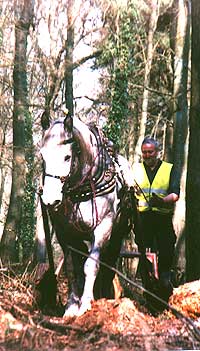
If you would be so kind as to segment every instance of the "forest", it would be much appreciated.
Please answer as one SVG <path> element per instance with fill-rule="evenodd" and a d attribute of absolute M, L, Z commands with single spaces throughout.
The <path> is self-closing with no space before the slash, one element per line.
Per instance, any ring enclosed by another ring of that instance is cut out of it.
<path fill-rule="evenodd" d="M 146 135 L 156 138 L 162 146 L 162 159 L 173 163 L 179 176 L 181 194 L 176 206 L 173 220 L 177 238 L 174 268 L 177 286 L 200 280 L 200 242 L 199 238 L 200 226 L 200 152 L 200 127 L 199 123 L 200 107 L 200 34 L 199 27 L 200 5 L 199 0 L 60 0 L 56 1 L 38 0 L 2 0 L 0 4 L 0 181 L 0 267 L 2 275 L 2 290 L 12 289 L 11 279 L 5 274 L 20 269 L 12 283 L 18 285 L 24 278 L 29 270 L 37 265 L 39 245 L 44 235 L 40 204 L 38 194 L 42 172 L 42 162 L 40 152 L 40 142 L 42 137 L 41 116 L 48 116 L 52 120 L 62 116 L 65 109 L 86 123 L 93 123 L 101 128 L 108 139 L 115 144 L 120 154 L 126 157 L 131 166 L 141 158 L 141 143 Z M 27 302 L 27 313 L 23 312 L 20 304 L 15 305 L 15 317 L 25 321 L 33 308 L 23 295 L 22 299 Z M 40 336 L 34 331 L 34 347 L 27 341 L 27 349 L 37 350 L 38 338 L 44 338 L 45 330 L 41 330 Z M 181 345 L 182 338 L 180 343 L 176 342 L 170 347 L 195 347 L 193 340 Z M 85 319 L 79 324 L 72 325 L 72 332 L 81 334 L 82 323 L 87 323 Z M 98 339 L 92 319 L 86 327 L 87 333 L 92 329 L 94 338 Z M 56 321 L 60 333 L 68 328 Z M 147 341 L 138 350 L 151 349 Z M 111 311 L 114 307 L 105 303 L 99 308 L 106 308 Z M 12 306 L 8 292 L 3 298 Z M 155 349 L 161 349 L 162 341 L 158 340 Z M 40 318 L 34 315 L 33 321 L 32 328 Z M 103 350 L 107 331 L 104 324 Z M 64 349 L 62 341 L 58 337 L 59 349 Z M 80 350 L 89 350 L 91 346 L 86 345 Z M 190 305 L 198 306 L 199 302 L 195 300 Z M 110 350 L 115 350 L 114 346 L 110 341 Z M 47 320 L 43 328 L 49 328 Z M 16 328 L 13 337 L 18 338 Z M 135 307 L 131 305 L 130 310 L 135 312 Z M 128 338 L 127 345 L 122 350 L 128 350 Z M 184 289 L 180 294 L 180 300 L 184 293 Z M 119 339 L 117 349 L 121 349 Z M 195 316 L 199 316 L 198 307 Z M 172 302 L 178 301 L 174 296 Z M 178 323 L 177 330 L 182 329 Z M 25 291 L 21 286 L 21 294 Z M 10 347 L 15 348 L 11 341 Z M 130 321 L 134 317 L 129 315 Z M 196 291 L 200 289 L 197 284 Z"/>

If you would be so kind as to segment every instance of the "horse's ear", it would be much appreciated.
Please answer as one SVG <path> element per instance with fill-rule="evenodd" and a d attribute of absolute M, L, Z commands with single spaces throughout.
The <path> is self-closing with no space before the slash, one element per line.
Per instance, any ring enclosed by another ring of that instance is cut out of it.
<path fill-rule="evenodd" d="M 41 122 L 42 128 L 43 130 L 47 130 L 48 129 L 50 125 L 50 121 L 49 114 L 48 115 L 47 111 L 44 111 L 41 117 Z"/>
<path fill-rule="evenodd" d="M 73 117 L 69 115 L 67 115 L 64 120 L 64 126 L 65 130 L 69 131 L 67 132 L 72 132 L 73 128 Z"/>

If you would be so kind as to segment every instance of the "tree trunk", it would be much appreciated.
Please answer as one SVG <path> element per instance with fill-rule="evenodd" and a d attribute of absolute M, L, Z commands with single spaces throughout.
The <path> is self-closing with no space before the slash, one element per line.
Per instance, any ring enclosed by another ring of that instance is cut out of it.
<path fill-rule="evenodd" d="M 66 46 L 66 55 L 65 62 L 66 60 L 65 79 L 65 99 L 66 107 L 69 111 L 69 115 L 73 115 L 73 60 L 74 40 L 74 31 L 73 16 L 73 12 L 74 0 L 69 0 L 68 3 L 67 13 L 68 23 L 67 35 Z"/>
<path fill-rule="evenodd" d="M 0 128 L 0 161 L 0 208 L 2 207 L 3 193 L 4 192 L 5 176 L 4 164 L 3 162 L 5 150 L 5 130 L 4 132 L 3 128 Z"/>
<path fill-rule="evenodd" d="M 187 99 L 188 67 L 188 63 L 190 40 L 190 25 L 189 10 L 185 0 L 177 0 L 178 10 L 177 22 L 176 39 L 175 45 L 174 68 L 174 105 L 175 109 L 174 122 L 174 143 L 173 141 L 174 151 L 173 153 L 174 157 L 174 162 L 178 172 L 181 174 L 184 165 L 185 145 L 187 135 L 188 127 L 188 108 Z"/>
<path fill-rule="evenodd" d="M 26 162 L 25 164 L 25 120 L 28 109 L 27 98 L 27 85 L 26 62 L 27 38 L 30 25 L 30 11 L 33 5 L 31 0 L 25 0 L 20 2 L 19 2 L 15 9 L 15 16 L 16 20 L 15 27 L 15 51 L 13 75 L 14 93 L 13 127 L 13 157 L 12 180 L 12 184 L 10 202 L 1 245 L 1 255 L 4 262 L 12 261 L 13 262 L 18 260 L 16 245 L 20 230 L 22 211 L 22 203 L 25 192 Z"/>
<path fill-rule="evenodd" d="M 185 269 L 184 232 L 185 226 L 185 185 L 186 179 L 187 157 L 187 147 L 188 117 L 187 88 L 188 90 L 188 63 L 190 43 L 190 12 L 188 7 L 188 3 L 184 0 L 176 0 L 175 9 L 176 29 L 174 33 L 175 42 L 174 49 L 174 58 L 173 62 L 174 74 L 174 125 L 173 148 L 174 146 L 173 155 L 173 162 L 180 180 L 181 188 L 180 198 L 176 205 L 174 220 L 175 229 L 178 237 L 176 255 L 176 265 L 179 271 L 183 272 Z"/>
<path fill-rule="evenodd" d="M 200 228 L 200 176 L 200 131 L 200 64 L 199 66 L 200 58 L 200 33 L 199 28 L 200 8 L 200 4 L 199 0 L 192 0 L 192 35 L 191 58 L 191 103 L 189 127 L 190 127 L 188 162 L 188 169 L 186 185 L 186 275 L 187 281 L 195 280 L 200 278 L 200 242 L 199 238 Z"/>
<path fill-rule="evenodd" d="M 145 66 L 144 79 L 143 101 L 142 102 L 142 112 L 140 121 L 139 132 L 138 140 L 136 145 L 134 158 L 134 162 L 138 162 L 140 158 L 141 150 L 141 145 L 145 135 L 147 119 L 148 111 L 148 104 L 149 90 L 148 90 L 150 79 L 150 74 L 153 57 L 154 52 L 154 48 L 153 41 L 156 28 L 159 14 L 159 9 L 160 1 L 158 0 L 152 0 L 151 9 L 151 13 L 149 21 L 149 30 L 148 35 L 147 50 Z"/>

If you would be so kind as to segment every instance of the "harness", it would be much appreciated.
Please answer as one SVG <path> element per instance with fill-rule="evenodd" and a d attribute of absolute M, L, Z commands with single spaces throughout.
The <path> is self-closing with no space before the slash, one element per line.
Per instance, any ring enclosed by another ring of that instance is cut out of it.
<path fill-rule="evenodd" d="M 90 129 L 96 138 L 98 151 L 97 156 L 99 160 L 96 172 L 93 176 L 92 171 L 95 164 L 96 158 L 87 173 L 79 182 L 76 181 L 77 177 L 76 170 L 74 173 L 74 164 L 79 161 L 79 153 L 75 156 L 72 164 L 72 168 L 70 174 L 65 181 L 63 187 L 63 191 L 64 197 L 70 199 L 74 203 L 81 201 L 86 201 L 93 198 L 107 194 L 113 191 L 115 187 L 116 183 L 116 172 L 114 163 L 112 158 L 106 149 L 103 143 L 103 139 L 101 135 L 99 130 L 94 126 L 90 126 Z M 74 147 L 78 147 L 77 145 Z"/>

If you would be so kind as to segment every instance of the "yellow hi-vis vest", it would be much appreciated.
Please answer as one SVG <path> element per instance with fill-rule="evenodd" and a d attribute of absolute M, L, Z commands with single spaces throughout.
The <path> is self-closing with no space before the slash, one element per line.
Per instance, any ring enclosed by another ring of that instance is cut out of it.
<path fill-rule="evenodd" d="M 135 164 L 133 168 L 134 174 L 135 183 L 137 190 L 135 195 L 138 201 L 138 207 L 139 211 L 145 211 L 149 210 L 158 211 L 162 213 L 173 213 L 174 205 L 169 208 L 159 208 L 155 207 L 151 208 L 148 203 L 154 192 L 157 195 L 162 198 L 166 196 L 168 192 L 170 177 L 171 170 L 173 165 L 170 163 L 163 161 L 155 176 L 152 184 L 150 184 L 144 165 L 141 163 Z"/>

